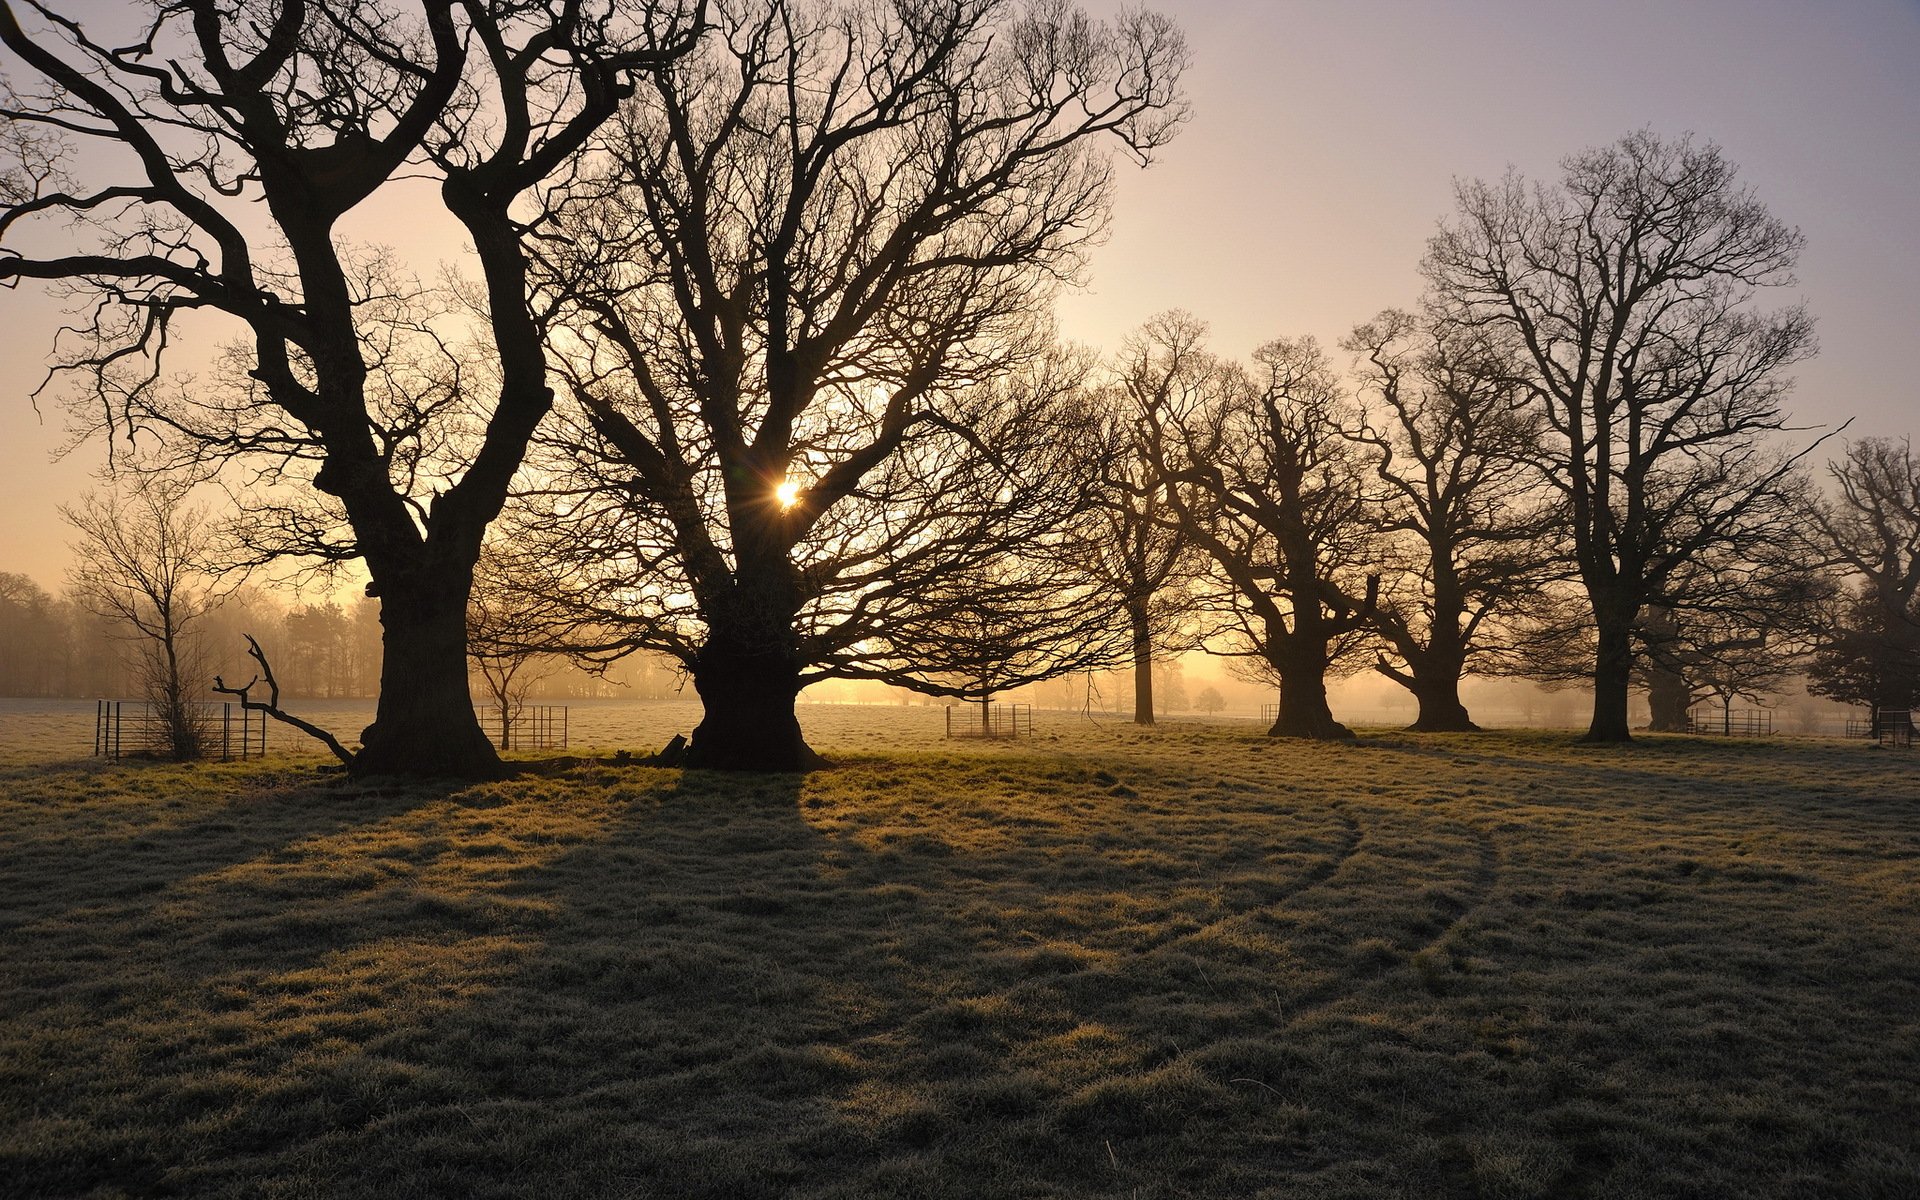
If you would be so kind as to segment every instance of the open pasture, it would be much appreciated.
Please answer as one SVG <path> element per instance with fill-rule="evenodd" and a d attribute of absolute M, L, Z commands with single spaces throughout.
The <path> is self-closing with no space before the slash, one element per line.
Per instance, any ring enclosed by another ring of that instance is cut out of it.
<path fill-rule="evenodd" d="M 43 1197 L 1913 1197 L 1920 1185 L 1920 758 L 1841 742 L 1645 739 L 1630 748 L 1584 749 L 1557 735 L 1365 736 L 1356 746 L 1268 742 L 1247 722 L 1151 729 L 1064 722 L 1019 746 L 945 746 L 888 710 L 820 709 L 801 715 L 838 770 L 759 780 L 590 764 L 483 786 L 352 785 L 305 757 L 226 765 L 29 763 L 17 748 L 0 771 L 0 1195 Z"/>

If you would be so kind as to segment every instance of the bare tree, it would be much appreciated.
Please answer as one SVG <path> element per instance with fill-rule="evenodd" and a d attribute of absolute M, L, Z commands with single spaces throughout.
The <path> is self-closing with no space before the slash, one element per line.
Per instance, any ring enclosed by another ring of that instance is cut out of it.
<path fill-rule="evenodd" d="M 203 618 L 220 602 L 224 573 L 215 526 L 205 505 L 188 503 L 191 481 L 162 476 L 143 477 L 123 493 L 89 493 L 77 505 L 61 507 L 61 515 L 80 535 L 74 547 L 77 563 L 68 576 L 69 592 L 91 611 L 114 622 L 139 646 L 139 683 L 166 736 L 172 758 L 195 759 L 202 753 L 202 729 L 195 710 L 196 697 L 204 696 L 212 679 L 195 633 Z"/>
<path fill-rule="evenodd" d="M 700 0 L 422 0 L 410 19 L 382 0 L 179 0 L 125 12 L 133 27 L 102 31 L 109 14 L 67 15 L 41 0 L 0 1 L 0 40 L 33 85 L 12 95 L 0 117 L 47 135 L 15 145 L 0 222 L 0 281 L 55 280 L 85 307 L 55 366 L 79 384 L 80 414 L 113 433 L 161 432 L 172 455 L 208 464 L 242 460 L 313 499 L 283 512 L 279 551 L 363 562 L 381 603 L 386 648 L 378 713 L 351 765 L 361 773 L 491 774 L 499 762 L 470 709 L 466 677 L 465 611 L 473 564 L 536 426 L 552 405 L 539 327 L 527 304 L 524 230 L 538 219 L 536 190 L 567 167 L 641 74 L 687 51 L 704 21 Z M 412 285 L 384 265 L 388 252 L 345 244 L 336 226 L 363 203 L 392 203 L 391 183 L 424 179 L 438 184 L 438 204 L 465 229 L 478 259 L 485 342 L 496 378 L 488 403 L 459 404 L 400 367 L 445 356 L 438 328 L 410 317 Z M 245 329 L 240 368 L 249 390 L 224 400 L 169 385 L 162 366 L 183 313 L 221 313 Z M 65 153 L 46 158 L 47 136 L 66 139 Z M 102 178 L 70 183 L 60 169 Z M 36 241 L 28 229 L 64 230 Z"/>
<path fill-rule="evenodd" d="M 799 687 L 818 677 L 882 678 L 929 689 L 946 669 L 937 635 L 972 608 L 1022 626 L 1030 595 L 1048 609 L 1072 591 L 1034 585 L 1029 571 L 975 569 L 983 554 L 1033 551 L 1047 575 L 1058 560 L 1046 521 L 1083 503 L 1057 443 L 1085 413 L 1066 402 L 1043 316 L 1054 282 L 1072 277 L 1102 226 L 1110 191 L 1109 144 L 1146 160 L 1178 127 L 1184 42 L 1169 21 L 1135 11 L 1106 26 L 1056 0 L 895 0 L 891 3 L 750 0 L 721 9 L 708 51 L 649 78 L 605 147 L 611 167 L 573 185 L 545 261 L 542 285 L 556 307 L 553 345 L 582 418 L 569 452 L 573 468 L 619 506 L 562 500 L 576 531 L 599 519 L 627 567 L 599 578 L 609 616 L 625 612 L 632 646 L 659 648 L 684 662 L 706 707 L 687 757 L 692 766 L 788 771 L 813 765 L 792 708 Z M 975 595 L 940 586 L 945 576 L 990 589 Z"/>
<path fill-rule="evenodd" d="M 1720 699 L 1724 716 L 1734 698 L 1763 701 L 1803 668 L 1835 589 L 1827 552 L 1807 517 L 1815 502 L 1806 472 L 1795 469 L 1755 496 L 1726 535 L 1672 572 L 1635 624 L 1636 679 L 1647 687 L 1652 732 L 1678 732 L 1690 727 L 1689 709 L 1709 697 Z"/>
<path fill-rule="evenodd" d="M 1449 321 L 1503 342 L 1522 358 L 1521 380 L 1552 434 L 1542 451 L 1544 477 L 1564 494 L 1571 520 L 1572 552 L 1593 613 L 1597 650 L 1593 666 L 1594 714 L 1585 741 L 1628 741 L 1627 701 L 1634 660 L 1633 625 L 1677 569 L 1729 535 L 1750 505 L 1788 471 L 1798 455 L 1776 449 L 1773 435 L 1790 428 L 1783 406 L 1789 368 L 1813 352 L 1811 323 L 1800 306 L 1763 314 L 1752 303 L 1760 290 L 1790 283 L 1803 238 L 1766 211 L 1716 146 L 1640 132 L 1567 159 L 1560 183 L 1530 187 L 1513 174 L 1497 184 L 1462 183 L 1457 190 L 1458 212 L 1433 238 L 1423 265 L 1436 311 Z"/>
<path fill-rule="evenodd" d="M 489 544 L 477 565 L 468 616 L 469 651 L 491 711 L 498 722 L 497 737 L 500 750 L 512 749 L 512 724 L 522 715 L 530 689 L 553 671 L 560 661 L 554 639 L 565 619 L 527 585 L 525 567 L 516 572 L 512 557 Z"/>
<path fill-rule="evenodd" d="M 1122 599 L 1131 635 L 1135 724 L 1155 724 L 1154 662 L 1190 605 L 1188 586 L 1199 557 L 1185 529 L 1173 516 L 1168 493 L 1172 484 L 1156 470 L 1155 428 L 1140 415 L 1150 410 L 1186 410 L 1209 388 L 1220 388 L 1227 366 L 1205 349 L 1205 325 L 1189 314 L 1175 310 L 1154 317 L 1126 340 L 1113 366 L 1115 405 L 1103 418 L 1096 471 L 1100 482 L 1097 498 L 1101 532 L 1094 542 L 1093 572 Z"/>
<path fill-rule="evenodd" d="M 1369 449 L 1377 502 L 1373 510 L 1385 583 L 1372 622 L 1397 662 L 1379 654 L 1374 669 L 1413 693 L 1419 704 L 1415 731 L 1476 730 L 1460 697 L 1460 679 L 1465 672 L 1498 673 L 1513 666 L 1512 628 L 1533 608 L 1547 581 L 1565 571 L 1554 543 L 1564 515 L 1530 465 L 1542 431 L 1538 417 L 1519 408 L 1520 391 L 1509 365 L 1487 339 L 1404 311 L 1388 310 L 1355 329 L 1344 345 L 1359 356 L 1363 421 L 1351 437 Z"/>
<path fill-rule="evenodd" d="M 1174 484 L 1168 495 L 1175 518 L 1211 563 L 1194 590 L 1203 647 L 1256 660 L 1280 685 L 1281 699 L 1271 735 L 1339 740 L 1353 735 L 1330 715 L 1325 685 L 1329 670 L 1371 620 L 1379 578 L 1368 571 L 1372 550 L 1366 518 L 1365 464 L 1344 431 L 1356 423 L 1325 355 L 1311 338 L 1275 340 L 1256 351 L 1257 377 L 1224 373 L 1219 386 L 1186 396 L 1153 396 L 1142 414 L 1157 472 Z"/>
<path fill-rule="evenodd" d="M 1843 458 L 1828 465 L 1834 489 L 1826 502 L 1812 507 L 1812 517 L 1831 562 L 1843 573 L 1845 584 L 1820 635 L 1809 680 L 1815 693 L 1875 709 L 1906 710 L 1920 703 L 1920 461 L 1909 442 L 1871 437 L 1850 443 Z"/>
<path fill-rule="evenodd" d="M 799 737 L 793 706 L 799 688 L 828 679 L 869 680 L 984 704 L 999 692 L 1081 669 L 1110 666 L 1123 655 L 1125 622 L 1117 598 L 1085 569 L 1098 535 L 1089 465 L 1098 428 L 1079 384 L 1086 363 L 1050 357 L 1024 370 L 951 396 L 869 473 L 860 488 L 816 519 L 787 548 L 802 607 L 758 635 L 798 672 L 767 691 L 737 695 L 709 677 L 699 765 L 753 770 L 803 770 L 819 762 Z M 703 583 L 715 560 L 691 562 L 678 555 L 670 518 L 607 467 L 619 454 L 590 423 L 557 426 L 546 488 L 528 495 L 512 529 L 523 570 L 536 562 L 546 578 L 536 586 L 576 658 L 603 665 L 638 651 L 670 655 L 695 679 L 716 634 L 703 605 L 715 602 L 715 589 Z M 731 607 L 719 619 L 748 626 L 785 611 Z M 767 722 L 756 740 L 733 705 L 755 703 Z M 777 514 L 789 496 L 798 504 L 797 484 L 768 503 Z"/>

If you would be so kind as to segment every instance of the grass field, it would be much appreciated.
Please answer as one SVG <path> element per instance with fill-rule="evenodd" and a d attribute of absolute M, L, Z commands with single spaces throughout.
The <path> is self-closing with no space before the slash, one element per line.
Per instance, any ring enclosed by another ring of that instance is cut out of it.
<path fill-rule="evenodd" d="M 1673 738 L 1596 751 L 1551 735 L 1369 736 L 1344 747 L 1269 743 L 1248 724 L 1067 728 L 1020 747 L 946 747 L 883 710 L 818 711 L 807 719 L 838 770 L 762 781 L 598 765 L 478 787 L 354 786 L 302 759 L 200 767 L 10 763 L 0 770 L 0 1194 L 23 1197 L 1915 1197 L 1920 1187 L 1920 756 L 1835 742 L 1726 743 Z"/>

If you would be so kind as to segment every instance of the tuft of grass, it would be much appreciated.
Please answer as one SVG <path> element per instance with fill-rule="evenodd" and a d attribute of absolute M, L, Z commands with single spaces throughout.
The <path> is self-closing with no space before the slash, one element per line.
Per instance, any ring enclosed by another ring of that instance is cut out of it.
<path fill-rule="evenodd" d="M 756 780 L 589 763 L 483 786 L 353 784 L 300 758 L 224 766 L 24 764 L 1 766 L 0 1193 L 9 1196 L 1307 1197 L 1906 1196 L 1920 1194 L 1920 959 L 1920 792 L 1913 758 L 1820 741 L 1737 745 L 1671 738 L 1603 752 L 1548 735 L 1369 735 L 1351 747 L 1275 743 L 1228 723 L 1142 731 L 1077 725 L 1038 745 L 945 747 L 881 712 L 809 710 L 810 735 L 843 765 L 817 775 Z"/>

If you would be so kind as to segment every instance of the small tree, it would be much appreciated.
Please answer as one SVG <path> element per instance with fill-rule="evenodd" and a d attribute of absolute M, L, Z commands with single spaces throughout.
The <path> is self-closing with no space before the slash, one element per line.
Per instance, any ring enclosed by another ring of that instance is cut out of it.
<path fill-rule="evenodd" d="M 1806 664 L 1806 655 L 1834 589 L 1823 555 L 1806 525 L 1810 487 L 1803 473 L 1795 472 L 1755 499 L 1740 522 L 1741 535 L 1710 548 L 1672 574 L 1657 601 L 1650 603 L 1636 624 L 1635 639 L 1640 652 L 1636 676 L 1647 688 L 1653 732 L 1676 732 L 1689 728 L 1688 710 L 1701 699 L 1718 697 L 1724 714 L 1735 697 L 1758 701 L 1777 691 Z"/>
<path fill-rule="evenodd" d="M 68 575 L 69 592 L 92 612 L 116 622 L 139 647 L 137 679 L 162 728 L 170 756 L 177 760 L 197 759 L 203 751 L 201 727 L 194 714 L 194 699 L 206 692 L 210 679 L 195 632 L 203 618 L 220 602 L 224 572 L 217 558 L 215 529 L 204 506 L 187 502 L 193 483 L 164 475 L 138 478 L 124 493 L 88 493 L 77 505 L 61 507 L 61 515 L 80 535 L 74 546 L 78 563 Z"/>
<path fill-rule="evenodd" d="M 478 562 L 468 610 L 469 652 L 490 710 L 497 721 L 497 745 L 502 751 L 511 749 L 513 723 L 521 714 L 532 688 L 553 671 L 559 662 L 555 655 L 556 614 L 516 575 L 509 559 L 493 547 L 487 547 Z"/>
<path fill-rule="evenodd" d="M 1230 369 L 1204 348 L 1205 325 L 1185 312 L 1173 311 L 1157 315 L 1127 339 L 1114 365 L 1113 408 L 1102 416 L 1096 507 L 1103 534 L 1094 540 L 1093 572 L 1123 600 L 1131 639 L 1135 724 L 1152 725 L 1155 719 L 1154 662 L 1192 604 L 1189 584 L 1200 559 L 1184 526 L 1170 513 L 1170 481 L 1156 470 L 1155 427 L 1140 416 L 1150 409 L 1185 408 L 1204 391 L 1221 386 Z"/>
<path fill-rule="evenodd" d="M 1209 685 L 1202 688 L 1194 700 L 1195 707 L 1208 716 L 1212 716 L 1225 708 L 1225 700 L 1217 688 Z"/>

